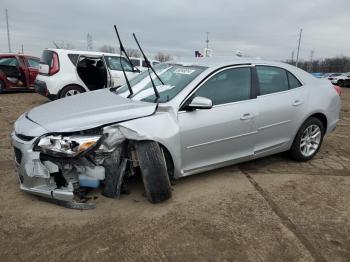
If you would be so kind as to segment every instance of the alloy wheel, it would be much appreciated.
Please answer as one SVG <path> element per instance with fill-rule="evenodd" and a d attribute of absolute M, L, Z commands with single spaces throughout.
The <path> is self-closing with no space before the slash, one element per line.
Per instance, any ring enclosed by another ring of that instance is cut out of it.
<path fill-rule="evenodd" d="M 309 125 L 304 131 L 301 138 L 300 143 L 300 148 L 301 154 L 305 157 L 309 157 L 315 153 L 318 149 L 320 145 L 321 139 L 321 130 L 319 126 L 317 125 Z"/>

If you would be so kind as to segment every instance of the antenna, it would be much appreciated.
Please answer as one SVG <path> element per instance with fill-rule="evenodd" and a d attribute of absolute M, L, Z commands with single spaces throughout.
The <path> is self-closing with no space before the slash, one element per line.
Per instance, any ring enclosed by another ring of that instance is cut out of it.
<path fill-rule="evenodd" d="M 297 51 L 296 62 L 295 66 L 298 67 L 299 58 L 299 54 L 301 41 L 302 33 L 303 29 L 300 29 L 299 35 L 298 46 Z"/>
<path fill-rule="evenodd" d="M 9 53 L 11 53 L 11 47 L 10 36 L 10 32 L 8 18 L 8 10 L 7 8 L 5 9 L 6 19 L 7 31 L 8 45 Z"/>

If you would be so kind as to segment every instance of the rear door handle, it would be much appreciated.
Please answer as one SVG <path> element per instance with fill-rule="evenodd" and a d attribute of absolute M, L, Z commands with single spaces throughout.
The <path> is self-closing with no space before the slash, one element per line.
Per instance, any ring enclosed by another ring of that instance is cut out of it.
<path fill-rule="evenodd" d="M 242 115 L 240 119 L 242 120 L 246 120 L 254 118 L 254 116 L 249 113 L 246 113 Z"/>
<path fill-rule="evenodd" d="M 293 104 L 293 106 L 298 106 L 304 103 L 300 100 L 295 100 Z"/>

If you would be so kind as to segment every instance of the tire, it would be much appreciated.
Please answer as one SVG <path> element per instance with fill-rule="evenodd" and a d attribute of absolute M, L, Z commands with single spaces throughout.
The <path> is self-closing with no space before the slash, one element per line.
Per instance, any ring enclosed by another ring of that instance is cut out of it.
<path fill-rule="evenodd" d="M 143 182 L 146 194 L 146 196 L 151 203 L 157 203 L 165 201 L 171 197 L 171 189 L 165 158 L 164 160 L 164 155 L 158 143 L 151 141 L 140 141 L 135 144 L 136 149 L 138 157 Z"/>
<path fill-rule="evenodd" d="M 58 98 L 62 98 L 71 96 L 79 94 L 85 92 L 85 91 L 82 87 L 78 86 L 71 85 L 64 87 L 61 91 Z"/>
<path fill-rule="evenodd" d="M 325 128 L 322 123 L 318 118 L 312 117 L 307 119 L 300 128 L 294 140 L 289 152 L 291 157 L 295 160 L 300 162 L 307 161 L 311 159 L 316 155 L 320 148 L 322 144 L 325 130 Z"/>
<path fill-rule="evenodd" d="M 1 79 L 0 81 L 0 94 L 4 92 L 5 92 L 5 84 Z"/>
<path fill-rule="evenodd" d="M 341 87 L 344 87 L 344 80 L 338 80 L 337 85 Z"/>

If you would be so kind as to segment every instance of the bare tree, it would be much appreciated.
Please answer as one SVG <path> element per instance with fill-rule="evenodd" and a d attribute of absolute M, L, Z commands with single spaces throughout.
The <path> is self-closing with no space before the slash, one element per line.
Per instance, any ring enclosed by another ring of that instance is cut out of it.
<path fill-rule="evenodd" d="M 75 48 L 72 44 L 68 42 L 69 43 L 66 43 L 63 41 L 58 42 L 54 41 L 52 42 L 55 48 L 60 49 L 73 49 Z"/>
<path fill-rule="evenodd" d="M 116 48 L 112 46 L 108 45 L 105 45 L 101 47 L 100 46 L 99 51 L 106 53 L 116 53 Z"/>
<path fill-rule="evenodd" d="M 141 57 L 141 52 L 137 49 L 129 48 L 125 50 L 127 51 L 126 52 L 129 57 L 133 57 L 137 58 Z"/>
<path fill-rule="evenodd" d="M 172 55 L 161 52 L 159 52 L 155 55 L 154 59 L 159 61 L 162 62 L 162 63 L 173 59 Z"/>
<path fill-rule="evenodd" d="M 315 59 L 311 61 L 305 61 L 301 60 L 298 64 L 298 67 L 307 71 L 311 69 L 312 69 L 313 72 L 319 72 L 323 73 L 332 72 L 349 72 L 350 70 L 350 58 L 345 56 L 339 56 L 337 57 L 321 59 Z M 287 63 L 293 64 L 293 61 L 289 60 L 288 59 Z"/>

